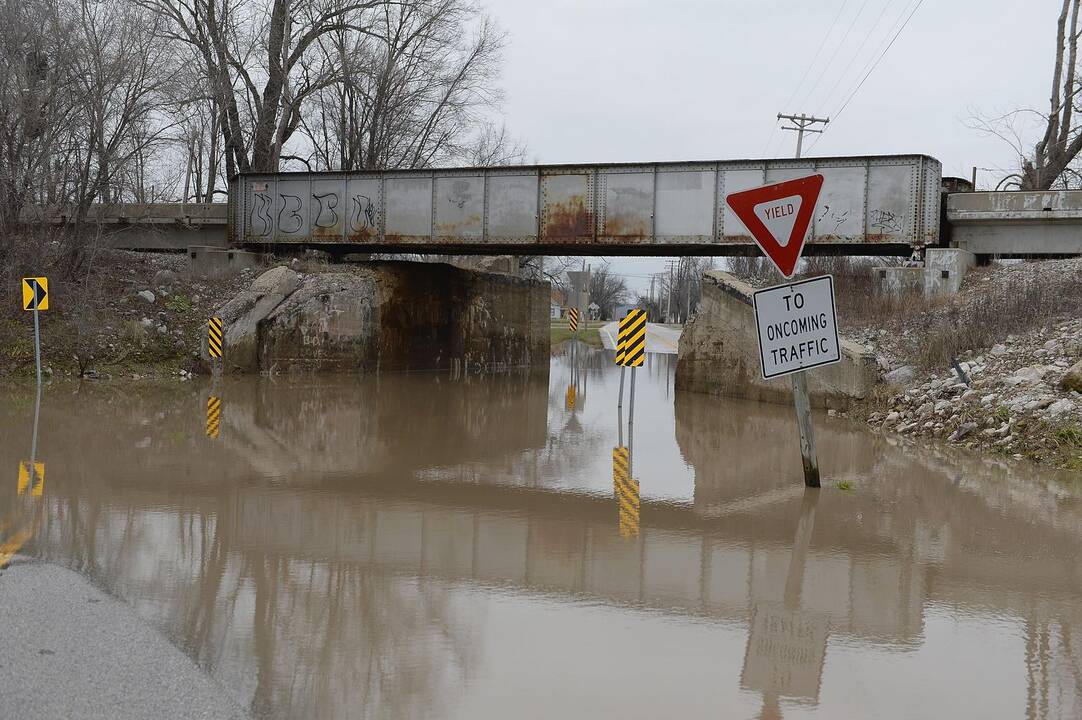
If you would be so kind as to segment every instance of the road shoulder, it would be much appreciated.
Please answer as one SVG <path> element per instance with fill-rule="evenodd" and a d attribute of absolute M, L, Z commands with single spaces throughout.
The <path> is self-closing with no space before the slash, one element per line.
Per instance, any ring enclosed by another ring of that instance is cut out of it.
<path fill-rule="evenodd" d="M 29 720 L 37 718 L 151 718 L 243 718 L 248 716 L 226 691 L 125 604 L 101 592 L 79 574 L 58 566 L 18 557 L 0 575 L 0 703 L 4 716 Z"/>

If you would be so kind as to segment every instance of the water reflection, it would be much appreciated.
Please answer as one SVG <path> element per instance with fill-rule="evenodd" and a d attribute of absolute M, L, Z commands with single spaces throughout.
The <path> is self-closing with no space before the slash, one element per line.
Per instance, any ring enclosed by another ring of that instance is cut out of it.
<path fill-rule="evenodd" d="M 1081 511 L 1066 478 L 868 435 L 860 428 L 821 419 L 817 431 L 826 486 L 822 491 L 804 491 L 791 410 L 671 393 L 669 359 L 653 356 L 638 377 L 634 466 L 636 518 L 625 523 L 613 444 L 622 448 L 615 400 L 620 376 L 605 353 L 583 352 L 576 370 L 593 400 L 567 409 L 568 358 L 554 358 L 550 379 L 529 375 L 453 381 L 437 376 L 389 376 L 367 379 L 226 382 L 213 393 L 222 400 L 219 438 L 206 437 L 207 388 L 181 384 L 54 386 L 41 408 L 40 446 L 48 449 L 49 479 L 31 552 L 79 568 L 165 631 L 259 717 L 483 717 L 499 715 L 758 716 L 892 716 L 1077 717 L 1082 713 L 1082 656 L 1073 639 L 1079 620 Z M 6 438 L 28 425 L 30 403 L 17 391 L 0 411 Z M 1 466 L 16 467 L 26 450 L 8 441 L 0 446 Z M 617 673 L 640 693 L 618 693 L 610 673 Z M 853 484 L 851 493 L 828 487 L 841 479 Z"/>
<path fill-rule="evenodd" d="M 793 542 L 782 598 L 776 603 L 759 602 L 752 605 L 748 638 L 741 678 L 741 688 L 758 692 L 762 695 L 762 706 L 758 718 L 782 718 L 779 698 L 783 696 L 818 702 L 829 628 L 829 621 L 823 614 L 804 611 L 801 605 L 807 558 L 820 493 L 819 489 L 805 488 L 800 516 Z"/>

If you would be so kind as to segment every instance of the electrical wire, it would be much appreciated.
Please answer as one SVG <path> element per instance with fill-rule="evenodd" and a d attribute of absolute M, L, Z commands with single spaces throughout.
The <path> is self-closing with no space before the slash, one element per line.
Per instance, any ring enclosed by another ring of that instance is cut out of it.
<path fill-rule="evenodd" d="M 832 33 L 849 0 L 843 0 L 841 5 L 826 33 L 823 37 L 812 59 L 805 67 L 804 72 L 790 96 L 781 107 L 784 112 L 799 92 L 803 84 L 815 63 L 818 59 L 829 37 Z M 778 127 L 778 121 L 776 117 L 771 132 L 765 145 L 760 155 L 765 156 L 770 147 Z"/>
<path fill-rule="evenodd" d="M 800 104 L 805 106 L 811 98 L 829 69 L 841 48 L 844 44 L 856 23 L 866 7 L 869 0 L 863 0 L 861 5 L 843 36 L 836 46 L 833 53 L 809 91 Z"/>
<path fill-rule="evenodd" d="M 880 54 L 836 112 L 831 115 L 831 120 L 835 122 L 852 100 L 863 85 L 874 71 L 883 58 L 907 26 L 917 11 L 925 0 L 917 0 L 908 16 L 892 37 L 889 43 L 885 46 Z M 823 133 L 814 138 L 808 148 L 809 152 L 815 146 L 825 133 Z"/>
<path fill-rule="evenodd" d="M 822 106 L 829 106 L 835 91 L 845 78 L 856 60 L 860 55 L 866 45 L 885 15 L 893 0 L 887 0 L 879 14 L 865 35 L 863 40 L 835 82 L 826 95 Z M 890 29 L 886 32 L 889 36 Z"/>

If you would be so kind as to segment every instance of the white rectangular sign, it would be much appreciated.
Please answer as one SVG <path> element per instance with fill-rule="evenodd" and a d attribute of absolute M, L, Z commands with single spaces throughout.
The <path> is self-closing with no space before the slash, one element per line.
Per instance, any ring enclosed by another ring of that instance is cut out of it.
<path fill-rule="evenodd" d="M 755 291 L 753 298 L 763 378 L 768 379 L 840 361 L 840 353 L 832 276 L 828 275 Z"/>

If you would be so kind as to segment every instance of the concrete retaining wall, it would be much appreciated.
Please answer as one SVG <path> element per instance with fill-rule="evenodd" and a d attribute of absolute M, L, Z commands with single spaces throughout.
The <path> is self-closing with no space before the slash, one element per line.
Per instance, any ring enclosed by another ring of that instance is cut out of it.
<path fill-rule="evenodd" d="M 480 374 L 524 367 L 548 367 L 549 358 L 549 284 L 489 273 L 464 270 L 443 263 L 375 262 L 337 271 L 299 275 L 286 267 L 276 267 L 256 279 L 250 288 L 223 306 L 218 313 L 225 323 L 224 366 L 229 372 L 359 372 L 447 370 L 455 374 Z"/>
<path fill-rule="evenodd" d="M 702 298 L 697 317 L 686 327 L 680 339 L 675 382 L 677 389 L 745 398 L 768 402 L 791 403 L 791 380 L 787 377 L 770 380 L 762 379 L 752 299 L 753 288 L 726 272 L 712 271 L 704 275 Z M 842 339 L 842 362 L 807 371 L 812 405 L 818 407 L 843 408 L 855 401 L 866 397 L 878 380 L 875 357 L 860 345 Z"/>

